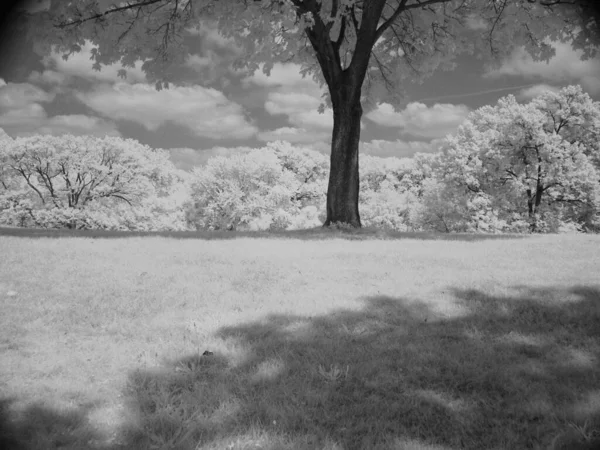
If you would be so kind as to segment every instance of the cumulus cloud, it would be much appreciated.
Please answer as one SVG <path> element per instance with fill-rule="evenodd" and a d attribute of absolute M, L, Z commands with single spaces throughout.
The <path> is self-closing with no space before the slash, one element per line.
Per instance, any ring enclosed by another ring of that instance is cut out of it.
<path fill-rule="evenodd" d="M 398 139 L 394 141 L 378 140 L 373 140 L 370 142 L 361 143 L 361 150 L 366 154 L 381 157 L 391 157 L 404 158 L 411 157 L 416 153 L 432 153 L 438 151 L 443 141 L 442 139 L 435 139 L 429 142 L 417 141 L 406 141 Z"/>
<path fill-rule="evenodd" d="M 442 104 L 436 103 L 431 108 L 420 102 L 411 102 L 402 111 L 396 112 L 390 104 L 386 103 L 381 104 L 374 110 L 368 113 L 366 117 L 373 122 L 381 126 L 398 128 L 401 135 L 406 135 L 429 139 L 440 138 L 456 131 L 457 127 L 465 120 L 470 110 L 466 105 Z"/>
<path fill-rule="evenodd" d="M 189 87 L 173 87 L 159 91 L 149 85 L 117 83 L 112 86 L 103 85 L 90 92 L 76 92 L 76 97 L 84 104 L 106 117 L 128 120 L 141 124 L 149 130 L 155 131 L 168 121 L 185 127 L 197 136 L 218 139 L 224 138 L 243 139 L 253 136 L 257 130 L 255 126 L 249 122 L 240 106 L 226 98 L 223 93 L 214 89 L 197 86 Z"/>
<path fill-rule="evenodd" d="M 271 88 L 276 87 L 292 87 L 296 88 L 296 92 L 301 91 L 311 92 L 320 96 L 323 90 L 315 80 L 312 75 L 303 76 L 300 72 L 300 65 L 292 63 L 276 63 L 268 76 L 264 73 L 261 66 L 253 75 L 243 80 L 244 84 L 249 85 L 254 85 Z"/>
<path fill-rule="evenodd" d="M 0 112 L 9 110 L 13 110 L 23 108 L 34 103 L 36 104 L 40 102 L 50 102 L 54 99 L 55 95 L 47 92 L 40 88 L 28 83 L 7 83 L 1 80 L 0 87 Z"/>
<path fill-rule="evenodd" d="M 45 70 L 41 72 L 37 71 L 32 71 L 28 78 L 29 83 L 37 84 L 45 86 L 51 86 L 62 85 L 66 83 L 67 77 L 66 75 L 52 70 Z"/>
<path fill-rule="evenodd" d="M 78 135 L 83 134 L 99 136 L 109 135 L 114 136 L 120 136 L 115 124 L 109 121 L 94 117 L 79 114 L 73 115 L 61 115 L 49 117 L 41 103 L 51 102 L 56 94 L 46 92 L 40 88 L 27 83 L 6 83 L 0 79 L 0 125 L 10 131 L 15 136 L 27 136 L 37 134 L 61 135 L 66 133 Z"/>
<path fill-rule="evenodd" d="M 203 81 L 199 84 L 206 85 L 219 82 L 221 86 L 227 86 L 230 82 L 230 76 L 235 74 L 232 63 L 236 59 L 243 54 L 243 50 L 237 46 L 233 39 L 224 37 L 220 34 L 216 23 L 208 22 L 203 20 L 197 27 L 186 28 L 186 31 L 195 38 L 195 53 L 187 56 L 184 67 L 190 70 L 189 76 L 180 72 L 184 79 L 189 79 L 190 82 L 195 83 L 198 79 Z"/>
<path fill-rule="evenodd" d="M 331 137 L 331 133 L 319 132 L 320 133 L 310 132 L 304 128 L 284 127 L 273 130 L 263 131 L 258 133 L 257 138 L 262 141 L 268 142 L 275 141 L 286 141 L 292 143 L 309 143 L 322 142 L 327 140 Z"/>
<path fill-rule="evenodd" d="M 326 110 L 322 115 L 318 111 L 318 107 L 321 102 L 319 98 L 306 94 L 291 92 L 287 93 L 281 92 L 268 93 L 268 99 L 265 103 L 265 108 L 268 113 L 272 115 L 282 114 L 287 116 L 290 124 L 300 128 L 304 128 L 312 131 L 321 130 L 331 130 L 333 126 L 333 115 L 330 109 Z"/>
<path fill-rule="evenodd" d="M 491 71 L 486 74 L 487 77 L 495 78 L 503 76 L 518 76 L 541 79 L 550 83 L 571 84 L 581 84 L 584 89 L 592 94 L 600 93 L 600 59 L 581 60 L 582 52 L 578 50 L 573 50 L 569 43 L 550 42 L 556 51 L 555 56 L 547 63 L 543 61 L 534 61 L 524 48 L 515 49 L 509 58 L 504 61 L 500 68 Z"/>
<path fill-rule="evenodd" d="M 114 123 L 100 118 L 79 114 L 61 115 L 50 117 L 44 122 L 40 123 L 33 134 L 43 134 L 60 135 L 64 134 L 85 135 L 100 137 L 109 136 L 121 137 L 121 134 Z"/>
<path fill-rule="evenodd" d="M 267 90 L 264 106 L 266 111 L 272 115 L 286 115 L 290 126 L 280 128 L 276 130 L 265 130 L 258 135 L 262 141 L 285 140 L 294 143 L 313 143 L 323 146 L 330 139 L 333 126 L 333 115 L 331 109 L 326 109 L 323 115 L 318 112 L 318 107 L 323 101 L 324 89 L 310 76 L 303 77 L 300 72 L 300 66 L 296 64 L 275 64 L 269 76 L 263 73 L 261 68 L 254 75 L 243 80 L 245 87 L 259 86 Z"/>
<path fill-rule="evenodd" d="M 520 90 L 516 96 L 520 100 L 530 100 L 548 91 L 555 92 L 559 92 L 560 88 L 546 84 L 542 83 Z"/>
<path fill-rule="evenodd" d="M 115 124 L 109 121 L 98 118 L 79 114 L 73 115 L 61 115 L 49 117 L 40 105 L 34 104 L 22 109 L 10 111 L 4 114 L 0 115 L 0 126 L 9 130 L 13 136 L 52 135 L 58 136 L 63 134 L 84 135 L 103 137 L 107 135 L 120 137 L 121 136 Z"/>
<path fill-rule="evenodd" d="M 95 117 L 77 114 L 78 115 L 63 115 L 48 117 L 44 110 L 38 105 L 33 105 L 23 109 L 11 111 L 0 116 L 0 126 L 5 128 L 10 131 L 12 135 L 22 137 L 36 135 L 46 135 L 46 134 L 58 136 L 65 134 L 98 136 L 96 137 L 113 136 L 120 137 L 121 135 L 114 123 Z"/>

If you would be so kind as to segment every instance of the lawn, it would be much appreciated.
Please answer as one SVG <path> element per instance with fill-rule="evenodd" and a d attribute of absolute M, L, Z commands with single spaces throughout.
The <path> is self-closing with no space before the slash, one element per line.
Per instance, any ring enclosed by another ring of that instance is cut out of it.
<path fill-rule="evenodd" d="M 312 232 L 269 234 L 138 235 L 126 238 L 112 234 L 0 231 L 0 448 L 7 449 L 328 449 L 456 450 L 461 449 L 600 449 L 600 236 L 574 235 L 493 238 L 407 234 Z"/>

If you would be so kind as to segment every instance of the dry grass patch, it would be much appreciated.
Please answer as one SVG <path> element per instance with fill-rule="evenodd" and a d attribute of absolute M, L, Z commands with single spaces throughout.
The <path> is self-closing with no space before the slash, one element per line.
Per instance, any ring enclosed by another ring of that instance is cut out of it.
<path fill-rule="evenodd" d="M 0 382 L 4 399 L 0 407 L 0 442 L 24 449 L 68 448 L 289 449 L 501 449 L 594 448 L 600 429 L 600 250 L 599 236 L 546 236 L 521 239 L 476 240 L 348 239 L 334 232 L 330 239 L 246 238 L 219 240 L 182 240 L 149 236 L 121 239 L 0 237 Z"/>

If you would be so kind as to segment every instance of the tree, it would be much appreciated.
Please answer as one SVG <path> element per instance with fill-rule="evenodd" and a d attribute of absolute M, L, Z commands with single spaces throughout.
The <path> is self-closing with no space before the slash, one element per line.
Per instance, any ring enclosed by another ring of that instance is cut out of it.
<path fill-rule="evenodd" d="M 288 144 L 278 142 L 270 143 L 267 147 L 244 154 L 236 154 L 229 157 L 212 157 L 205 166 L 194 169 L 191 176 L 190 200 L 186 205 L 186 215 L 189 224 L 197 229 L 226 230 L 257 230 L 294 229 L 318 226 L 322 223 L 318 218 L 318 211 L 324 202 L 324 175 L 326 168 L 326 161 L 323 155 L 313 151 L 295 148 Z"/>
<path fill-rule="evenodd" d="M 284 229 L 288 226 L 290 209 L 297 208 L 299 201 L 295 199 L 296 185 L 294 176 L 291 172 L 283 170 L 277 157 L 272 151 L 255 150 L 247 154 L 238 154 L 227 157 L 212 157 L 204 167 L 194 168 L 191 179 L 191 200 L 186 206 L 188 222 L 197 229 L 223 230 L 250 229 Z"/>
<path fill-rule="evenodd" d="M 364 107 L 370 108 L 380 101 L 393 101 L 397 107 L 401 102 L 401 91 L 395 88 L 410 77 L 421 80 L 438 68 L 452 69 L 454 57 L 461 52 L 485 51 L 498 58 L 510 52 L 513 46 L 523 43 L 535 58 L 549 58 L 553 50 L 544 39 L 576 39 L 582 32 L 565 33 L 565 20 L 555 12 L 554 2 L 522 0 L 207 0 L 133 0 L 116 5 L 112 0 L 81 0 L 77 2 L 52 1 L 48 11 L 28 15 L 28 34 L 38 40 L 42 52 L 48 52 L 53 44 L 66 55 L 79 51 L 87 39 L 96 46 L 92 54 L 95 68 L 115 62 L 131 68 L 136 60 L 144 61 L 142 68 L 160 90 L 173 80 L 173 68 L 184 61 L 189 53 L 185 40 L 187 30 L 201 25 L 202 21 L 216 21 L 221 34 L 232 39 L 250 56 L 237 61 L 236 68 L 251 74 L 260 67 L 268 75 L 275 61 L 293 61 L 301 64 L 301 71 L 327 86 L 326 104 L 332 106 L 334 123 L 332 137 L 325 226 L 339 221 L 356 227 L 361 225 L 358 207 L 360 123 Z M 474 18 L 479 26 L 472 26 Z"/>
<path fill-rule="evenodd" d="M 582 226 L 592 226 L 599 206 L 600 194 L 598 175 L 591 157 L 596 151 L 596 142 L 583 143 L 594 129 L 594 112 L 597 107 L 578 87 L 567 87 L 556 93 L 543 94 L 526 105 L 519 104 L 512 95 L 499 100 L 496 106 L 485 106 L 471 113 L 456 135 L 447 138 L 438 178 L 445 183 L 448 196 L 451 192 L 481 209 L 477 223 L 487 218 L 487 225 L 501 226 L 500 218 L 513 225 L 523 216 L 527 217 L 532 231 L 555 231 L 562 221 L 571 220 Z M 470 213 L 472 218 L 477 208 Z M 480 215 L 487 210 L 485 217 Z"/>
<path fill-rule="evenodd" d="M 162 207 L 155 199 L 168 196 L 173 185 L 180 179 L 165 151 L 155 151 L 134 140 L 111 137 L 99 138 L 67 135 L 59 136 L 36 136 L 19 138 L 0 147 L 0 167 L 11 179 L 3 184 L 3 220 L 23 225 L 28 220 L 34 225 L 45 227 L 91 228 L 120 228 L 127 215 L 147 216 L 152 209 Z"/>

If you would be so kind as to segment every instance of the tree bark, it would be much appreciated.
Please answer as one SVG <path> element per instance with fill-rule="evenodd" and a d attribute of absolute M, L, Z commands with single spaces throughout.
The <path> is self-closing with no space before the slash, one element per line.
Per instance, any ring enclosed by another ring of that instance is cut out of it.
<path fill-rule="evenodd" d="M 361 227 L 358 205 L 359 195 L 359 152 L 360 128 L 362 113 L 362 107 L 359 99 L 352 101 L 343 100 L 334 103 L 333 113 L 334 117 L 330 163 L 330 171 L 327 198 L 327 215 L 324 226 L 329 226 L 334 223 L 339 222 L 356 227 Z"/>

